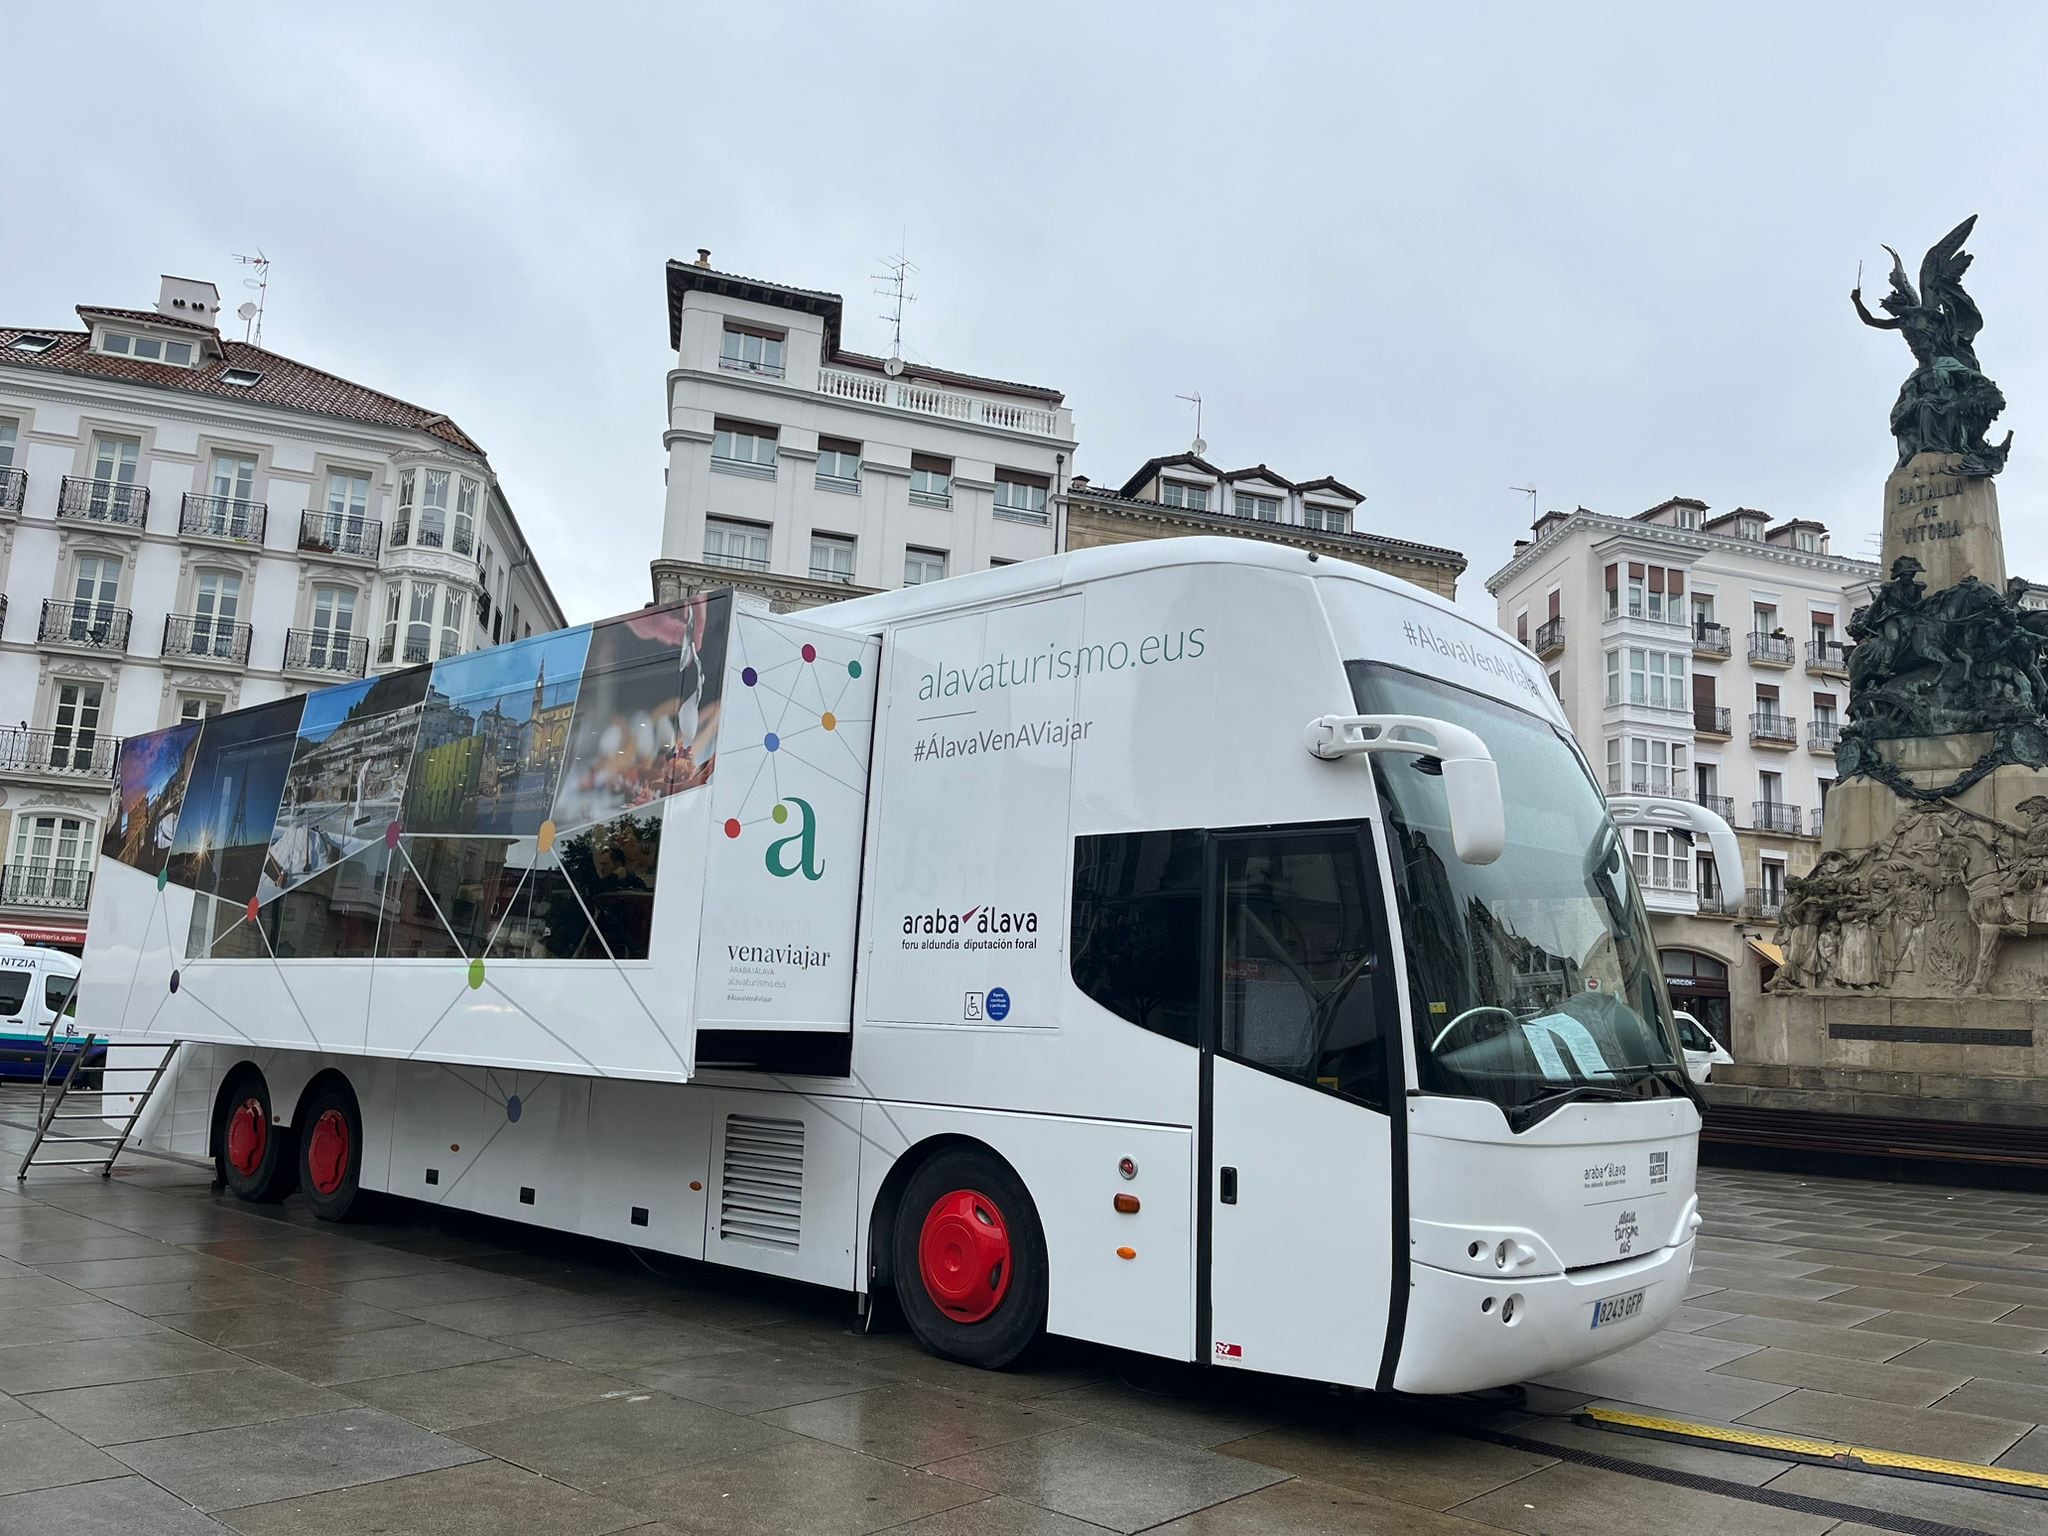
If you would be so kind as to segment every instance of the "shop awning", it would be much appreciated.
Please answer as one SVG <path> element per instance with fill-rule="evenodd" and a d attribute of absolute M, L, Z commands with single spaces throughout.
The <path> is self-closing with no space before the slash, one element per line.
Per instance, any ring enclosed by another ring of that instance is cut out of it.
<path fill-rule="evenodd" d="M 60 928 L 25 926 L 0 923 L 0 932 L 19 936 L 24 943 L 82 946 L 87 936 L 84 928 Z"/>
<path fill-rule="evenodd" d="M 1751 938 L 1746 941 L 1750 948 L 1771 965 L 1781 967 L 1784 963 L 1784 957 L 1781 949 L 1775 942 Z"/>

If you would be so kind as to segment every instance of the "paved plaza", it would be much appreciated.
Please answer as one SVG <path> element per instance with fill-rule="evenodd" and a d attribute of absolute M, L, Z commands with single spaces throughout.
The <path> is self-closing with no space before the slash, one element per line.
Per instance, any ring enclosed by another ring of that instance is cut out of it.
<path fill-rule="evenodd" d="M 989 1374 L 931 1359 L 898 1330 L 863 1336 L 843 1297 L 398 1204 L 377 1225 L 321 1226 L 298 1202 L 246 1208 L 212 1191 L 204 1169 L 135 1156 L 109 1182 L 60 1169 L 0 1192 L 0 1533 L 58 1536 L 401 1533 L 906 1533 L 910 1536 L 1085 1536 L 1089 1533 L 1524 1533 L 1981 1531 L 2039 1536 L 2048 1504 L 2030 1497 L 1616 1433 L 1575 1417 L 1601 1402 L 1700 1425 L 1737 1425 L 1992 1466 L 2048 1470 L 2048 1197 L 1717 1170 L 1702 1177 L 1708 1220 L 1689 1304 L 1663 1335 L 1608 1361 L 1490 1400 L 1418 1405 L 1173 1367 L 1093 1347 L 1059 1346 L 1031 1369 Z M 24 1105 L 0 1100 L 0 1152 L 19 1157 Z"/>

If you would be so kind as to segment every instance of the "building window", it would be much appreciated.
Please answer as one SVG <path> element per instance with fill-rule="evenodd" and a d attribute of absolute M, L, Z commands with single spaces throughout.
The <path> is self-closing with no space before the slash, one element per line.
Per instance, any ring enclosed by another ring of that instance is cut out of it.
<path fill-rule="evenodd" d="M 856 442 L 821 436 L 816 467 L 817 488 L 847 493 L 858 493 L 862 445 Z"/>
<path fill-rule="evenodd" d="M 18 902 L 80 907 L 85 903 L 92 862 L 97 853 L 90 820 L 75 816 L 40 814 L 18 818 L 7 883 L 7 897 Z"/>
<path fill-rule="evenodd" d="M 773 428 L 721 419 L 716 422 L 711 466 L 716 470 L 774 479 L 777 452 L 777 439 Z"/>
<path fill-rule="evenodd" d="M 1681 709 L 1689 706 L 1686 690 L 1686 657 L 1684 653 L 1630 648 L 1628 652 L 1629 670 L 1629 703 L 1663 709 Z"/>
<path fill-rule="evenodd" d="M 407 468 L 400 475 L 398 503 L 391 539 L 391 544 L 403 546 L 409 542 L 409 533 L 416 495 L 416 472 Z"/>
<path fill-rule="evenodd" d="M 191 628 L 191 655 L 231 658 L 235 651 L 235 633 L 243 576 L 238 572 L 208 569 L 197 573 L 194 592 L 194 611 Z"/>
<path fill-rule="evenodd" d="M 1606 653 L 1606 689 L 1605 702 L 1610 705 L 1618 705 L 1622 702 L 1621 679 L 1621 651 L 1611 650 Z"/>
<path fill-rule="evenodd" d="M 944 579 L 946 573 L 946 552 L 909 548 L 905 554 L 904 585 L 916 585 Z"/>
<path fill-rule="evenodd" d="M 1614 737 L 1606 739 L 1606 789 L 1611 794 L 1623 793 L 1623 760 L 1624 746 L 1622 738 Z"/>
<path fill-rule="evenodd" d="M 1563 697 L 1561 670 L 1549 672 L 1549 680 L 1555 696 L 1561 701 Z"/>
<path fill-rule="evenodd" d="M 370 478 L 367 474 L 333 469 L 328 473 L 325 505 L 326 543 L 329 548 L 359 550 L 362 543 L 370 496 Z"/>
<path fill-rule="evenodd" d="M 92 768 L 98 744 L 98 728 L 103 702 L 102 686 L 95 682 L 64 681 L 57 685 L 52 717 L 52 767 L 60 769 L 83 770 Z"/>
<path fill-rule="evenodd" d="M 849 538 L 826 535 L 812 535 L 810 555 L 810 573 L 813 578 L 850 584 L 853 578 L 855 551 L 855 541 Z"/>
<path fill-rule="evenodd" d="M 1305 502 L 1303 510 L 1304 526 L 1329 533 L 1349 533 L 1351 513 L 1345 509 Z"/>
<path fill-rule="evenodd" d="M 409 663 L 430 661 L 433 656 L 434 622 L 439 593 L 438 585 L 430 582 L 413 582 L 409 584 L 410 603 L 404 640 L 403 660 Z"/>
<path fill-rule="evenodd" d="M 1629 740 L 1629 792 L 1637 794 L 1672 795 L 1685 796 L 1687 788 L 1686 765 L 1687 748 L 1683 744 L 1632 736 Z"/>
<path fill-rule="evenodd" d="M 756 525 L 710 518 L 706 525 L 704 558 L 706 563 L 746 570 L 765 571 L 769 569 L 770 529 Z"/>
<path fill-rule="evenodd" d="M 1756 603 L 1753 607 L 1753 621 L 1752 634 L 1761 637 L 1769 637 L 1779 628 L 1778 611 L 1775 605 L 1770 604 Z"/>
<path fill-rule="evenodd" d="M 413 543 L 419 546 L 438 548 L 445 547 L 451 475 L 446 470 L 430 469 L 423 472 L 421 498 Z"/>
<path fill-rule="evenodd" d="M 451 586 L 446 592 L 442 607 L 441 635 L 439 655 L 445 657 L 461 655 L 464 650 L 464 631 L 468 607 L 467 594 Z"/>
<path fill-rule="evenodd" d="M 1651 889 L 1666 890 L 1685 890 L 1690 871 L 1691 851 L 1689 846 L 1667 831 L 1637 827 L 1631 830 L 1631 858 L 1639 883 Z"/>
<path fill-rule="evenodd" d="M 13 418 L 0 418 L 0 469 L 13 467 L 18 433 L 18 424 Z"/>
<path fill-rule="evenodd" d="M 310 645 L 308 651 L 308 665 L 319 670 L 347 670 L 355 620 L 357 593 L 353 588 L 331 586 L 315 586 L 312 596 Z"/>
<path fill-rule="evenodd" d="M 995 513 L 998 518 L 1042 524 L 1048 521 L 1047 501 L 1050 481 L 1049 477 L 1000 468 L 995 471 Z"/>
<path fill-rule="evenodd" d="M 169 364 L 189 368 L 194 364 L 195 349 L 191 341 L 167 340 L 156 337 L 117 331 L 101 331 L 99 350 L 106 354 Z"/>
<path fill-rule="evenodd" d="M 1819 553 L 1819 536 L 1813 530 L 1795 530 L 1794 539 L 1795 548 L 1800 552 Z"/>
<path fill-rule="evenodd" d="M 778 378 L 785 374 L 784 359 L 785 338 L 784 334 L 729 322 L 724 325 L 720 362 L 722 367 L 731 370 L 756 373 Z"/>
<path fill-rule="evenodd" d="M 93 479 L 88 516 L 95 521 L 140 522 L 134 515 L 135 486 L 137 482 L 140 444 L 138 439 L 96 435 L 93 445 Z"/>
<path fill-rule="evenodd" d="M 1239 517 L 1266 522 L 1278 522 L 1280 518 L 1280 503 L 1278 498 L 1237 491 L 1233 497 L 1233 512 Z"/>
<path fill-rule="evenodd" d="M 1208 511 L 1210 507 L 1210 492 L 1209 487 L 1170 480 L 1164 480 L 1161 489 L 1161 502 L 1167 506 L 1199 511 Z"/>
<path fill-rule="evenodd" d="M 951 482 L 953 465 L 951 459 L 921 454 L 913 454 L 909 498 L 912 504 L 943 508 L 951 506 Z"/>
<path fill-rule="evenodd" d="M 464 476 L 459 481 L 451 545 L 452 552 L 458 555 L 470 555 L 475 547 L 475 524 L 481 483 L 475 478 Z"/>
<path fill-rule="evenodd" d="M 180 692 L 177 696 L 177 719 L 181 724 L 206 720 L 221 713 L 224 707 L 225 700 L 218 695 L 186 692 Z"/>
<path fill-rule="evenodd" d="M 1699 526 L 1701 515 L 1699 508 L 1681 505 L 1674 508 L 1673 525 L 1678 528 L 1688 530 L 1696 530 Z"/>

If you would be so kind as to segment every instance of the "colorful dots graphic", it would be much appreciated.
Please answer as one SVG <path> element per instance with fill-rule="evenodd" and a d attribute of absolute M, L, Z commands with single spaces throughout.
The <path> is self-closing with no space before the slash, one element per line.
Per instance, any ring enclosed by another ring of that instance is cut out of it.
<path fill-rule="evenodd" d="M 830 731 L 836 729 L 837 719 L 834 713 L 827 711 L 821 717 L 821 725 L 825 730 Z"/>
<path fill-rule="evenodd" d="M 542 854 L 550 853 L 554 845 L 557 832 L 556 825 L 552 819 L 543 820 L 537 831 L 536 842 L 538 852 Z"/>
<path fill-rule="evenodd" d="M 801 657 L 806 663 L 815 662 L 817 654 L 816 649 L 814 645 L 807 643 L 801 647 Z"/>
<path fill-rule="evenodd" d="M 394 849 L 398 846 L 401 834 L 401 823 L 395 820 L 387 826 L 384 838 L 387 848 Z"/>
<path fill-rule="evenodd" d="M 175 969 L 170 973 L 169 980 L 169 991 L 174 994 L 179 990 L 180 982 L 180 973 Z"/>
<path fill-rule="evenodd" d="M 468 985 L 473 990 L 480 989 L 484 982 L 485 976 L 485 966 L 481 957 L 470 960 L 468 971 Z"/>
<path fill-rule="evenodd" d="M 168 868 L 160 869 L 157 879 L 157 886 L 160 892 L 166 888 L 168 879 Z"/>
<path fill-rule="evenodd" d="M 523 1108 L 522 1101 L 519 1095 L 508 1095 L 505 1107 L 509 1123 L 516 1123 L 520 1120 Z"/>
<path fill-rule="evenodd" d="M 257 921 L 259 917 L 259 902 L 257 898 L 252 896 L 247 904 L 246 913 L 248 919 L 252 922 Z"/>
<path fill-rule="evenodd" d="M 754 667 L 748 666 L 743 668 L 741 678 L 744 685 L 751 688 L 757 684 L 759 675 Z"/>
<path fill-rule="evenodd" d="M 847 663 L 848 676 L 857 680 L 862 674 L 861 664 L 857 659 Z"/>
<path fill-rule="evenodd" d="M 740 837 L 742 832 L 742 824 L 737 818 L 727 820 L 724 824 L 725 835 L 730 839 L 736 839 Z"/>
<path fill-rule="evenodd" d="M 780 738 L 775 732 L 769 732 L 764 736 L 763 743 L 767 751 L 774 752 L 780 749 Z"/>
<path fill-rule="evenodd" d="M 786 805 L 778 802 L 772 809 L 771 818 L 778 826 L 787 823 L 789 813 Z"/>

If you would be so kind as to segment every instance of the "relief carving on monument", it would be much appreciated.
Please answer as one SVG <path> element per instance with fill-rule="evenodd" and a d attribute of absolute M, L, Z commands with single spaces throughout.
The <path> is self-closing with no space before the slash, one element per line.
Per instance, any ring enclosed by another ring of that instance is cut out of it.
<path fill-rule="evenodd" d="M 1774 992 L 1883 990 L 1901 996 L 1956 997 L 1975 995 L 2038 997 L 2048 993 L 2048 795 L 2033 795 L 2015 807 L 2023 822 L 2016 826 L 1948 801 L 1912 801 L 1884 839 L 1859 853 L 1825 851 L 1809 876 L 1790 879 L 1777 936 L 1786 960 L 1770 986 Z"/>

